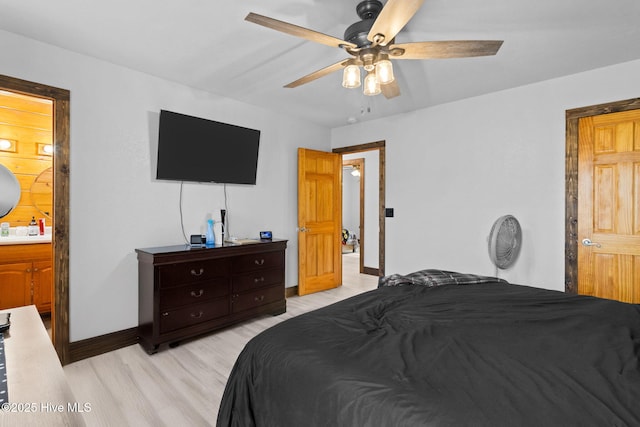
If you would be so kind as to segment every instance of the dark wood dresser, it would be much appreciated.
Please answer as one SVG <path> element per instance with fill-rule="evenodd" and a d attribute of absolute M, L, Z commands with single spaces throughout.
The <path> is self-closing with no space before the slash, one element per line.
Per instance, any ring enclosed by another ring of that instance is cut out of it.
<path fill-rule="evenodd" d="M 209 332 L 263 314 L 280 314 L 286 312 L 285 287 L 285 252 L 287 240 L 274 240 L 238 245 L 228 245 L 211 248 L 192 248 L 188 245 L 184 245 L 137 249 L 139 281 L 139 342 L 149 354 L 155 353 L 162 344 L 176 344 L 181 340 Z"/>

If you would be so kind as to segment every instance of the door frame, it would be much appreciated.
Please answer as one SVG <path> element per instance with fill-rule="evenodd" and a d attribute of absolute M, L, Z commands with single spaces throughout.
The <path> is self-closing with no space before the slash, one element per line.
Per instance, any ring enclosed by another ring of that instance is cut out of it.
<path fill-rule="evenodd" d="M 364 268 L 365 274 L 370 274 L 377 275 L 381 277 L 385 275 L 385 186 L 385 175 L 386 177 L 385 166 L 386 162 L 385 158 L 386 142 L 383 140 L 375 142 L 351 146 L 341 147 L 333 149 L 332 152 L 342 154 L 352 154 L 360 152 L 378 150 L 379 152 L 379 204 L 378 208 L 379 212 L 379 259 L 377 272 L 373 271 L 366 271 L 369 269 Z"/>
<path fill-rule="evenodd" d="M 69 174 L 70 170 L 69 161 L 70 139 L 70 91 L 8 76 L 0 75 L 0 89 L 36 97 L 48 99 L 53 101 L 54 118 L 53 123 L 53 179 L 54 183 L 53 230 L 52 240 L 53 254 L 53 282 L 54 291 L 53 324 L 53 345 L 63 366 L 70 361 L 69 352 L 69 202 Z"/>
<path fill-rule="evenodd" d="M 640 110 L 640 97 L 626 100 L 613 102 L 573 109 L 566 111 L 566 120 L 565 187 L 565 292 L 574 294 L 578 294 L 578 261 L 577 257 L 578 249 L 578 192 L 579 188 L 578 177 L 579 119 L 586 117 L 632 110 Z"/>

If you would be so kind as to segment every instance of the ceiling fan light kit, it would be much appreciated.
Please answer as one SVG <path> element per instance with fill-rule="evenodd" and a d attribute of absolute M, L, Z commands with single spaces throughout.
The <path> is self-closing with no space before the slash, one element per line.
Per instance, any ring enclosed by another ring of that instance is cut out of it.
<path fill-rule="evenodd" d="M 364 80 L 364 86 L 363 91 L 364 95 L 371 96 L 377 95 L 381 93 L 381 86 L 375 74 L 376 73 L 372 71 L 368 72 Z"/>
<path fill-rule="evenodd" d="M 395 79 L 393 72 L 393 67 L 391 62 L 386 54 L 381 54 L 380 59 L 376 62 L 375 69 L 376 75 L 381 85 L 382 84 L 388 84 L 394 81 Z"/>
<path fill-rule="evenodd" d="M 351 64 L 345 67 L 343 74 L 343 79 L 342 86 L 346 88 L 357 88 L 361 86 L 361 77 L 359 65 Z"/>
<path fill-rule="evenodd" d="M 357 5 L 356 11 L 361 20 L 349 26 L 345 32 L 343 40 L 302 27 L 250 12 L 244 20 L 291 35 L 345 50 L 352 58 L 341 61 L 307 75 L 284 86 L 289 89 L 305 84 L 342 69 L 343 73 L 342 86 L 346 88 L 357 88 L 363 85 L 363 94 L 372 96 L 381 93 L 389 99 L 399 95 L 400 91 L 393 72 L 393 66 L 390 59 L 433 59 L 458 58 L 495 55 L 503 42 L 496 40 L 476 40 L 420 42 L 395 44 L 395 37 L 422 6 L 424 0 L 388 0 L 384 6 L 379 0 L 364 0 Z M 368 72 L 361 83 L 360 67 Z"/>

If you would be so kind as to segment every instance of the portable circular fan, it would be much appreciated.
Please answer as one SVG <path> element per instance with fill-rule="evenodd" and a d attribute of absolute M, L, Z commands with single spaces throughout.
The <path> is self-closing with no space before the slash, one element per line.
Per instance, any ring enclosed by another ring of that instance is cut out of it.
<path fill-rule="evenodd" d="M 9 214 L 15 207 L 19 201 L 21 192 L 20 191 L 20 185 L 14 174 L 7 168 L 4 165 L 0 164 L 0 218 L 1 218 Z"/>
<path fill-rule="evenodd" d="M 491 260 L 498 269 L 505 269 L 511 266 L 516 260 L 519 254 L 522 242 L 522 233 L 520 225 L 517 219 L 511 215 L 504 215 L 496 220 L 492 227 L 491 231 L 488 238 L 488 245 L 489 255 Z"/>

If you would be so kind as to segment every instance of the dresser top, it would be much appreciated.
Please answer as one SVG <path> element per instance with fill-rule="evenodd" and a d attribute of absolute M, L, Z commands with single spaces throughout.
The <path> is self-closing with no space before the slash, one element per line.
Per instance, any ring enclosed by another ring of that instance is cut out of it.
<path fill-rule="evenodd" d="M 136 253 L 141 253 L 153 255 L 174 254 L 197 253 L 206 254 L 204 253 L 222 252 L 226 252 L 230 250 L 251 247 L 262 248 L 266 245 L 280 244 L 284 243 L 286 245 L 287 240 L 283 239 L 271 239 L 269 240 L 254 240 L 249 243 L 247 240 L 240 241 L 243 243 L 226 242 L 222 245 L 218 245 L 213 247 L 197 246 L 193 246 L 186 244 L 166 246 L 145 248 L 140 248 L 136 249 Z"/>

